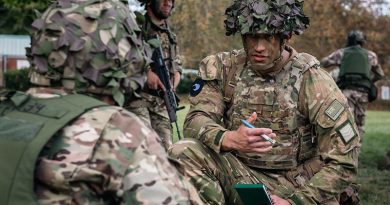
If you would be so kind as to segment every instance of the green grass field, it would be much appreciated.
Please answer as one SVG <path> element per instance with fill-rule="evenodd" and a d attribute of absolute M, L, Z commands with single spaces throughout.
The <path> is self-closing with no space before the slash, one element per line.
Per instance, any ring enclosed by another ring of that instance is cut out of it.
<path fill-rule="evenodd" d="M 381 205 L 390 204 L 390 170 L 382 171 L 377 170 L 377 163 L 390 148 L 390 112 L 368 111 L 365 126 L 366 132 L 363 143 L 360 156 L 358 178 L 358 182 L 360 186 L 360 192 L 359 192 L 362 205 Z M 189 105 L 187 104 L 185 109 L 178 112 L 178 122 L 181 134 L 183 135 L 183 121 L 189 109 Z M 177 139 L 177 134 L 175 130 L 175 142 Z"/>
<path fill-rule="evenodd" d="M 378 160 L 382 159 L 385 154 L 390 148 L 390 112 L 369 111 L 367 114 L 365 129 L 366 133 L 364 137 L 360 158 L 359 165 L 358 182 L 360 186 L 361 204 L 366 205 L 379 205 L 390 204 L 390 170 L 382 171 L 377 170 L 377 164 Z"/>

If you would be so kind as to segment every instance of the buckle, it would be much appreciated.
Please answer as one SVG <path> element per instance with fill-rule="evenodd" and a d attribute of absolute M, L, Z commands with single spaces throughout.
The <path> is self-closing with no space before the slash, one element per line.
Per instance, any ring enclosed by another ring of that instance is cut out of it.
<path fill-rule="evenodd" d="M 303 177 L 299 174 L 295 177 L 294 178 L 294 179 L 299 186 L 303 186 L 304 185 L 306 181 L 304 177 Z"/>

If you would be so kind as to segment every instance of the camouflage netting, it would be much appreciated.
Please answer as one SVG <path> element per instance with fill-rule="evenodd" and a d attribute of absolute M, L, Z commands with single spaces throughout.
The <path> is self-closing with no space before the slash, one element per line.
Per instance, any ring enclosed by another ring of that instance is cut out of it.
<path fill-rule="evenodd" d="M 98 94 L 112 94 L 119 105 L 124 102 L 124 94 L 132 92 L 145 83 L 145 68 L 150 63 L 148 50 L 141 38 L 141 32 L 135 20 L 134 14 L 119 0 L 59 0 L 54 3 L 37 19 L 32 24 L 33 30 L 31 48 L 27 50 L 29 59 L 32 65 L 31 82 L 35 84 L 49 86 L 62 86 L 68 89 L 83 90 Z"/>
<path fill-rule="evenodd" d="M 151 0 L 137 0 L 139 1 L 141 5 L 145 5 L 149 2 L 153 0 Z M 175 2 L 175 1 L 176 0 L 172 0 L 173 6 Z M 159 1 L 157 0 L 156 0 L 154 1 Z"/>
<path fill-rule="evenodd" d="M 228 18 L 224 21 L 225 23 L 226 35 L 233 35 L 236 33 L 245 34 L 252 33 L 252 34 L 256 33 L 277 34 L 282 33 L 288 35 L 292 33 L 299 35 L 309 26 L 309 19 L 303 12 L 303 6 L 304 0 L 234 0 L 233 4 L 227 8 L 225 14 Z"/>

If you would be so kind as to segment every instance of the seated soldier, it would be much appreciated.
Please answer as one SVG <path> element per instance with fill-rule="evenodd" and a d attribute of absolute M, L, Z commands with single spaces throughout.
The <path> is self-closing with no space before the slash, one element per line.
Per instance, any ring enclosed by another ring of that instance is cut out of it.
<path fill-rule="evenodd" d="M 134 92 L 140 89 L 145 80 L 145 67 L 150 63 L 146 54 L 146 46 L 140 37 L 140 31 L 128 6 L 117 0 L 88 1 L 68 0 L 57 0 L 33 24 L 33 35 L 28 57 L 32 65 L 31 80 L 35 87 L 25 92 L 2 92 L 0 99 L 0 140 L 1 160 L 0 201 L 4 204 L 163 204 L 198 204 L 202 203 L 189 183 L 181 176 L 170 162 L 157 134 L 134 114 L 118 106 L 133 99 Z"/>

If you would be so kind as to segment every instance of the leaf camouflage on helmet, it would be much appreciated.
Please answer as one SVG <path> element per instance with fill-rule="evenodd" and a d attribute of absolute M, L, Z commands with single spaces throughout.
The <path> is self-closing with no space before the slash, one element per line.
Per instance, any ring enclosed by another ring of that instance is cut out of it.
<path fill-rule="evenodd" d="M 150 2 L 153 3 L 158 3 L 156 2 L 161 0 L 138 0 L 139 3 L 140 1 L 141 6 L 146 5 Z M 172 5 L 173 3 L 172 9 L 174 6 L 175 0 L 172 0 Z"/>
<path fill-rule="evenodd" d="M 121 0 L 106 0 L 102 1 L 94 0 L 60 0 L 54 3 L 37 19 L 32 24 L 32 35 L 31 48 L 27 48 L 27 55 L 32 66 L 30 77 L 31 82 L 38 85 L 62 87 L 79 92 L 87 92 L 96 94 L 111 95 L 118 104 L 122 105 L 126 96 L 133 93 L 137 89 L 144 84 L 146 75 L 146 66 L 150 63 L 149 54 L 149 48 L 141 37 L 141 31 L 135 20 L 135 16 Z"/>
<path fill-rule="evenodd" d="M 241 35 L 248 34 L 264 33 L 267 34 L 280 34 L 291 35 L 293 32 L 298 35 L 302 34 L 309 24 L 309 19 L 303 12 L 303 6 L 304 0 L 234 0 L 233 4 L 225 10 L 225 14 L 227 17 L 224 23 L 225 23 L 226 35 L 233 35 L 236 33 L 240 33 Z"/>

